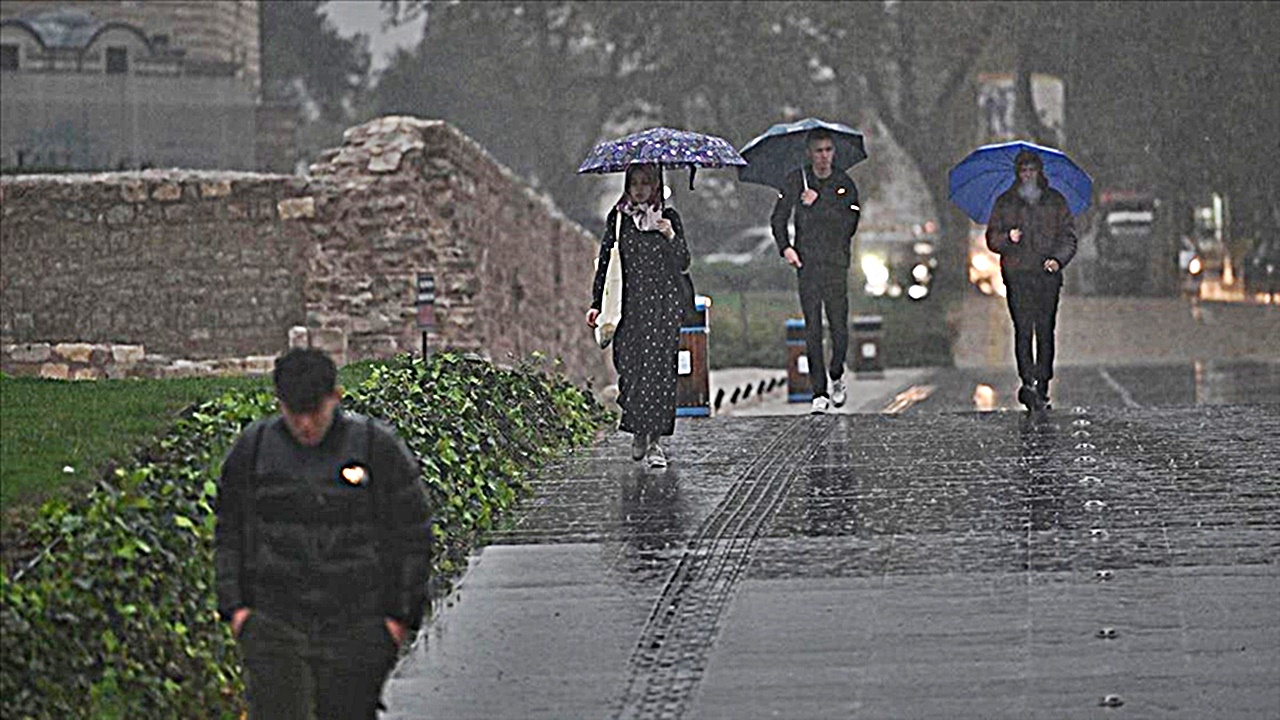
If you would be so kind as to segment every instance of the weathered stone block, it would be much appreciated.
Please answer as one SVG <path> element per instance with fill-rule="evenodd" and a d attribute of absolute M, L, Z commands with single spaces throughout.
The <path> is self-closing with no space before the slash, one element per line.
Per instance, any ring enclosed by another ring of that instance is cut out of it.
<path fill-rule="evenodd" d="M 344 363 L 348 345 L 348 338 L 345 331 L 335 328 L 318 328 L 311 331 L 311 339 L 312 347 L 319 349 L 329 354 L 340 364 Z"/>
<path fill-rule="evenodd" d="M 292 198 L 281 200 L 277 203 L 277 208 L 279 215 L 282 220 L 289 220 L 299 218 L 314 218 L 316 214 L 315 205 L 315 198 L 312 196 L 297 198 Z"/>
<path fill-rule="evenodd" d="M 52 347 L 46 343 L 31 343 L 29 344 L 19 344 L 14 346 L 10 356 L 14 362 L 25 363 L 43 363 L 50 359 L 52 352 Z"/>
<path fill-rule="evenodd" d="M 227 196 L 231 194 L 231 183 L 228 179 L 223 181 L 201 182 L 199 186 L 201 197 L 208 198 L 217 198 Z"/>
<path fill-rule="evenodd" d="M 244 371 L 250 374 L 270 374 L 274 369 L 275 356 L 265 355 L 245 357 L 243 365 Z"/>
<path fill-rule="evenodd" d="M 124 183 L 121 187 L 121 198 L 128 203 L 138 203 L 147 201 L 147 188 L 145 182 L 130 182 Z"/>
<path fill-rule="evenodd" d="M 75 381 L 96 380 L 104 376 L 105 373 L 99 368 L 95 367 L 86 367 L 74 370 L 71 374 L 70 379 Z"/>
<path fill-rule="evenodd" d="M 119 225 L 129 223 L 134 219 L 135 212 L 133 205 L 115 205 L 108 209 L 105 215 L 105 220 L 108 225 Z"/>
<path fill-rule="evenodd" d="M 113 345 L 111 348 L 112 358 L 114 362 L 127 367 L 142 361 L 145 356 L 145 349 L 143 345 Z"/>
<path fill-rule="evenodd" d="M 41 366 L 39 375 L 41 378 L 67 380 L 69 377 L 69 365 L 62 363 L 49 362 Z"/>
<path fill-rule="evenodd" d="M 172 202 L 181 199 L 182 195 L 181 186 L 175 183 L 161 183 L 152 191 L 151 196 L 154 200 L 165 202 Z"/>
<path fill-rule="evenodd" d="M 67 361 L 81 363 L 86 363 L 90 362 L 93 349 L 93 345 L 86 343 L 59 343 L 52 348 L 54 353 Z"/>

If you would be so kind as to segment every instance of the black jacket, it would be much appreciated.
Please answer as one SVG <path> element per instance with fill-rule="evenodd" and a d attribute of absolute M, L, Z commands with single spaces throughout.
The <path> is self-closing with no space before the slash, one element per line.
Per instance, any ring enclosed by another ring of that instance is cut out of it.
<path fill-rule="evenodd" d="M 794 246 L 804 264 L 850 266 L 851 242 L 860 218 L 859 199 L 856 185 L 846 172 L 834 172 L 825 179 L 817 179 L 809 165 L 787 175 L 786 189 L 780 193 L 771 216 L 772 233 L 780 255 L 792 244 L 787 224 L 794 209 L 795 216 L 795 233 Z M 800 201 L 806 179 L 810 188 L 818 192 L 818 198 L 812 205 L 806 206 Z"/>
<path fill-rule="evenodd" d="M 1019 272 L 1044 272 L 1043 263 L 1050 258 L 1056 259 L 1062 269 L 1068 265 L 1076 253 L 1077 239 L 1073 218 L 1064 195 L 1049 187 L 1042 173 L 1039 180 L 1041 195 L 1037 203 L 1030 204 L 1019 195 L 1017 183 L 998 197 L 993 206 L 986 230 L 986 241 L 989 249 L 1000 255 L 1002 273 Z M 1019 227 L 1024 234 L 1018 244 L 1011 243 L 1009 231 Z"/>
<path fill-rule="evenodd" d="M 414 629 L 420 625 L 425 607 L 427 581 L 430 570 L 430 521 L 417 461 L 388 425 L 339 408 L 329 431 L 317 447 L 298 444 L 279 415 L 258 421 L 246 428 L 224 462 L 216 508 L 215 557 L 219 614 L 227 621 L 239 607 L 260 608 L 283 618 L 334 618 L 374 615 L 391 617 Z"/>

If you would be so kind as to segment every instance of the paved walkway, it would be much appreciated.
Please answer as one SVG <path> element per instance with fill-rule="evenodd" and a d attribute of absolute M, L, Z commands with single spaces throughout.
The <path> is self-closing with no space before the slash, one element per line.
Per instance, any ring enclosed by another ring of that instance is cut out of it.
<path fill-rule="evenodd" d="M 664 473 L 646 471 L 629 460 L 627 437 L 616 436 L 547 473 L 537 484 L 537 496 L 511 529 L 482 551 L 388 686 L 390 718 L 606 718 L 1091 717 L 1274 718 L 1280 705 L 1280 491 L 1280 405 L 1063 411 L 1035 421 L 1013 412 L 683 419 L 672 443 L 673 467 Z"/>
<path fill-rule="evenodd" d="M 852 379 L 845 412 L 814 417 L 779 390 L 726 407 L 718 417 L 679 420 L 668 471 L 649 471 L 629 459 L 629 437 L 616 434 L 541 474 L 523 511 L 481 551 L 392 677 L 385 696 L 393 718 L 1277 718 L 1280 713 L 1280 368 L 1270 351 L 1280 336 L 1266 332 L 1278 316 L 1222 313 L 1212 326 L 1180 317 L 1180 306 L 1142 307 L 1140 301 L 1064 303 L 1061 343 L 1067 358 L 1054 391 L 1058 408 L 1036 419 L 1011 409 L 1012 368 L 997 345 L 1007 329 L 999 300 L 966 305 L 960 369 L 892 370 L 877 378 Z M 779 376 L 777 371 L 746 368 L 713 375 L 713 392 Z"/>

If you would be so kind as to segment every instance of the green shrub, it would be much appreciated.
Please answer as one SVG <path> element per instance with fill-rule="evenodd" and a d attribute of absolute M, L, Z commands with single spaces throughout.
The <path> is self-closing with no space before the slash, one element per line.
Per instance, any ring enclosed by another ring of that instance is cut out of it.
<path fill-rule="evenodd" d="M 238 657 L 226 625 L 216 618 L 212 560 L 213 506 L 221 460 L 240 429 L 275 408 L 269 390 L 235 390 L 192 408 L 146 457 L 116 470 L 112 482 L 102 482 L 80 502 L 49 501 L 29 528 L 32 542 L 49 549 L 22 573 L 0 580 L 0 700 L 5 718 L 231 718 L 242 714 Z M 406 357 L 370 367 L 367 379 L 348 391 L 347 407 L 389 420 L 423 461 L 424 479 L 436 506 L 437 574 L 446 577 L 455 573 L 469 548 L 515 502 L 524 485 L 524 473 L 554 454 L 590 441 L 606 417 L 592 397 L 557 377 L 548 377 L 529 365 L 507 371 L 451 354 L 439 354 L 426 363 Z"/>

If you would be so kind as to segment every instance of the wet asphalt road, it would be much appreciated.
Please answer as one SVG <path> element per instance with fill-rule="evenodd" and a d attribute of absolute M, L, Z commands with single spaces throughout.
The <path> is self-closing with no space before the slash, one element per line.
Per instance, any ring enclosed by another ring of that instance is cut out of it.
<path fill-rule="evenodd" d="M 947 369 L 913 376 L 913 386 L 931 389 L 896 414 L 757 416 L 680 420 L 666 472 L 647 471 L 628 459 L 629 436 L 615 435 L 542 474 L 533 498 L 511 527 L 480 553 L 387 686 L 388 717 L 403 718 L 1145 718 L 1280 718 L 1280 365 L 1255 360 L 1061 368 L 1053 411 L 1036 418 L 1008 407 L 1017 382 L 1008 368 Z M 992 388 L 978 393 L 995 411 L 975 412 L 975 388 Z"/>

